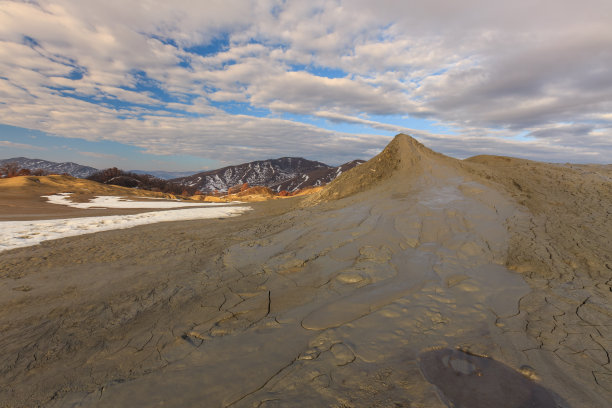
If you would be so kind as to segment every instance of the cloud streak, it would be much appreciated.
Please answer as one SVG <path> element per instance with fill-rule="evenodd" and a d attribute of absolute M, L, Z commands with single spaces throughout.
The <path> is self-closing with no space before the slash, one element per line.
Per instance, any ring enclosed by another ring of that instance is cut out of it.
<path fill-rule="evenodd" d="M 13 148 L 31 150 L 45 150 L 44 148 L 37 146 L 29 144 L 17 143 L 9 141 L 6 141 L 0 140 L 0 146 L 3 146 L 9 148 Z"/>

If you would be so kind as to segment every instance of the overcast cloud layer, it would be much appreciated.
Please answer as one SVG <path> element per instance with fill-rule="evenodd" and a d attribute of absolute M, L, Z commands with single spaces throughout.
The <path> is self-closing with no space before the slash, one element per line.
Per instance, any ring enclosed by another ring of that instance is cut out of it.
<path fill-rule="evenodd" d="M 255 1 L 221 0 L 194 1 L 43 0 L 35 1 L 0 1 L 0 123 L 39 130 L 63 137 L 114 141 L 139 147 L 152 154 L 192 155 L 228 163 L 291 155 L 336 163 L 374 155 L 399 131 L 411 134 L 432 148 L 460 158 L 482 153 L 512 155 L 551 161 L 612 162 L 612 2 L 608 0 L 517 0 L 513 1 L 441 0 L 413 1 Z"/>

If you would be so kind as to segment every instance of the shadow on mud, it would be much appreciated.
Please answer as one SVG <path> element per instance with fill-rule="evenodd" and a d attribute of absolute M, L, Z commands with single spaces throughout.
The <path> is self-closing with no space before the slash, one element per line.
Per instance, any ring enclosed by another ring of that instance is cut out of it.
<path fill-rule="evenodd" d="M 523 408 L 532 407 L 545 408 L 570 407 L 556 395 L 555 395 L 523 374 L 502 363 L 491 358 L 474 355 L 461 350 L 445 349 L 435 349 L 422 352 L 419 357 L 419 362 L 421 370 L 426 379 L 437 387 L 443 400 L 448 406 L 458 408 L 488 408 L 492 407 L 501 408 Z"/>

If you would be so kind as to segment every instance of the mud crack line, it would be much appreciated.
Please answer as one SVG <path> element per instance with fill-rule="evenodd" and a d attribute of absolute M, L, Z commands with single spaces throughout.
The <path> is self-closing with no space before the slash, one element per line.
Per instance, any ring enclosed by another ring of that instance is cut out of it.
<path fill-rule="evenodd" d="M 296 362 L 298 358 L 296 356 L 291 362 L 286 365 L 282 367 L 275 373 L 271 376 L 260 386 L 254 390 L 244 395 L 230 403 L 224 406 L 224 408 L 230 407 L 236 404 L 251 395 L 261 390 L 276 377 L 283 371 L 288 368 Z"/>

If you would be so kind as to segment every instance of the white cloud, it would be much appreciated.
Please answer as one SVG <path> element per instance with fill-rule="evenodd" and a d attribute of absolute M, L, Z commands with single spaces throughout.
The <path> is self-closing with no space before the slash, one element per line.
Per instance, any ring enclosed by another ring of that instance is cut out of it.
<path fill-rule="evenodd" d="M 121 1 L 42 0 L 35 2 L 0 1 L 0 123 L 41 130 L 65 137 L 116 141 L 141 147 L 156 154 L 194 154 L 231 162 L 292 154 L 338 162 L 379 149 L 399 127 L 371 120 L 368 115 L 411 115 L 430 118 L 455 130 L 459 136 L 442 136 L 414 129 L 409 131 L 458 154 L 511 147 L 510 151 L 550 160 L 595 157 L 602 162 L 611 151 L 609 113 L 612 109 L 612 3 L 605 0 L 543 0 L 536 3 L 525 0 L 503 3 L 480 0 L 380 1 L 221 1 L 135 2 L 128 7 Z M 360 134 L 352 147 L 341 142 L 347 134 L 273 117 L 252 117 L 226 113 L 216 104 L 235 102 L 276 114 L 288 112 L 370 127 L 374 135 Z M 208 44 L 218 38 L 228 39 L 222 50 L 203 56 L 190 53 L 188 47 Z M 324 72 L 331 70 L 345 73 L 329 79 Z M 531 141 L 508 138 L 514 134 L 525 134 Z"/>
<path fill-rule="evenodd" d="M 4 146 L 4 147 L 21 149 L 34 150 L 44 150 L 46 149 L 41 147 L 29 144 L 17 143 L 9 141 L 0 140 L 0 146 Z"/>
<path fill-rule="evenodd" d="M 405 133 L 413 133 L 415 132 L 414 128 L 409 130 L 401 126 L 383 123 L 376 121 L 374 121 L 356 116 L 352 116 L 346 115 L 340 113 L 329 111 L 318 111 L 313 114 L 317 117 L 324 118 L 329 120 L 333 122 L 346 123 L 350 123 L 366 125 L 376 129 L 384 130 L 396 133 L 404 132 Z"/>
<path fill-rule="evenodd" d="M 398 90 L 385 90 L 380 87 L 374 87 L 359 79 L 321 77 L 305 72 L 288 72 L 256 83 L 247 90 L 251 96 L 250 101 L 257 106 L 266 106 L 274 110 L 306 114 L 312 113 L 318 109 L 339 109 L 345 112 L 365 112 L 375 114 L 401 114 L 416 110 L 416 104 L 412 103 L 405 94 Z"/>

